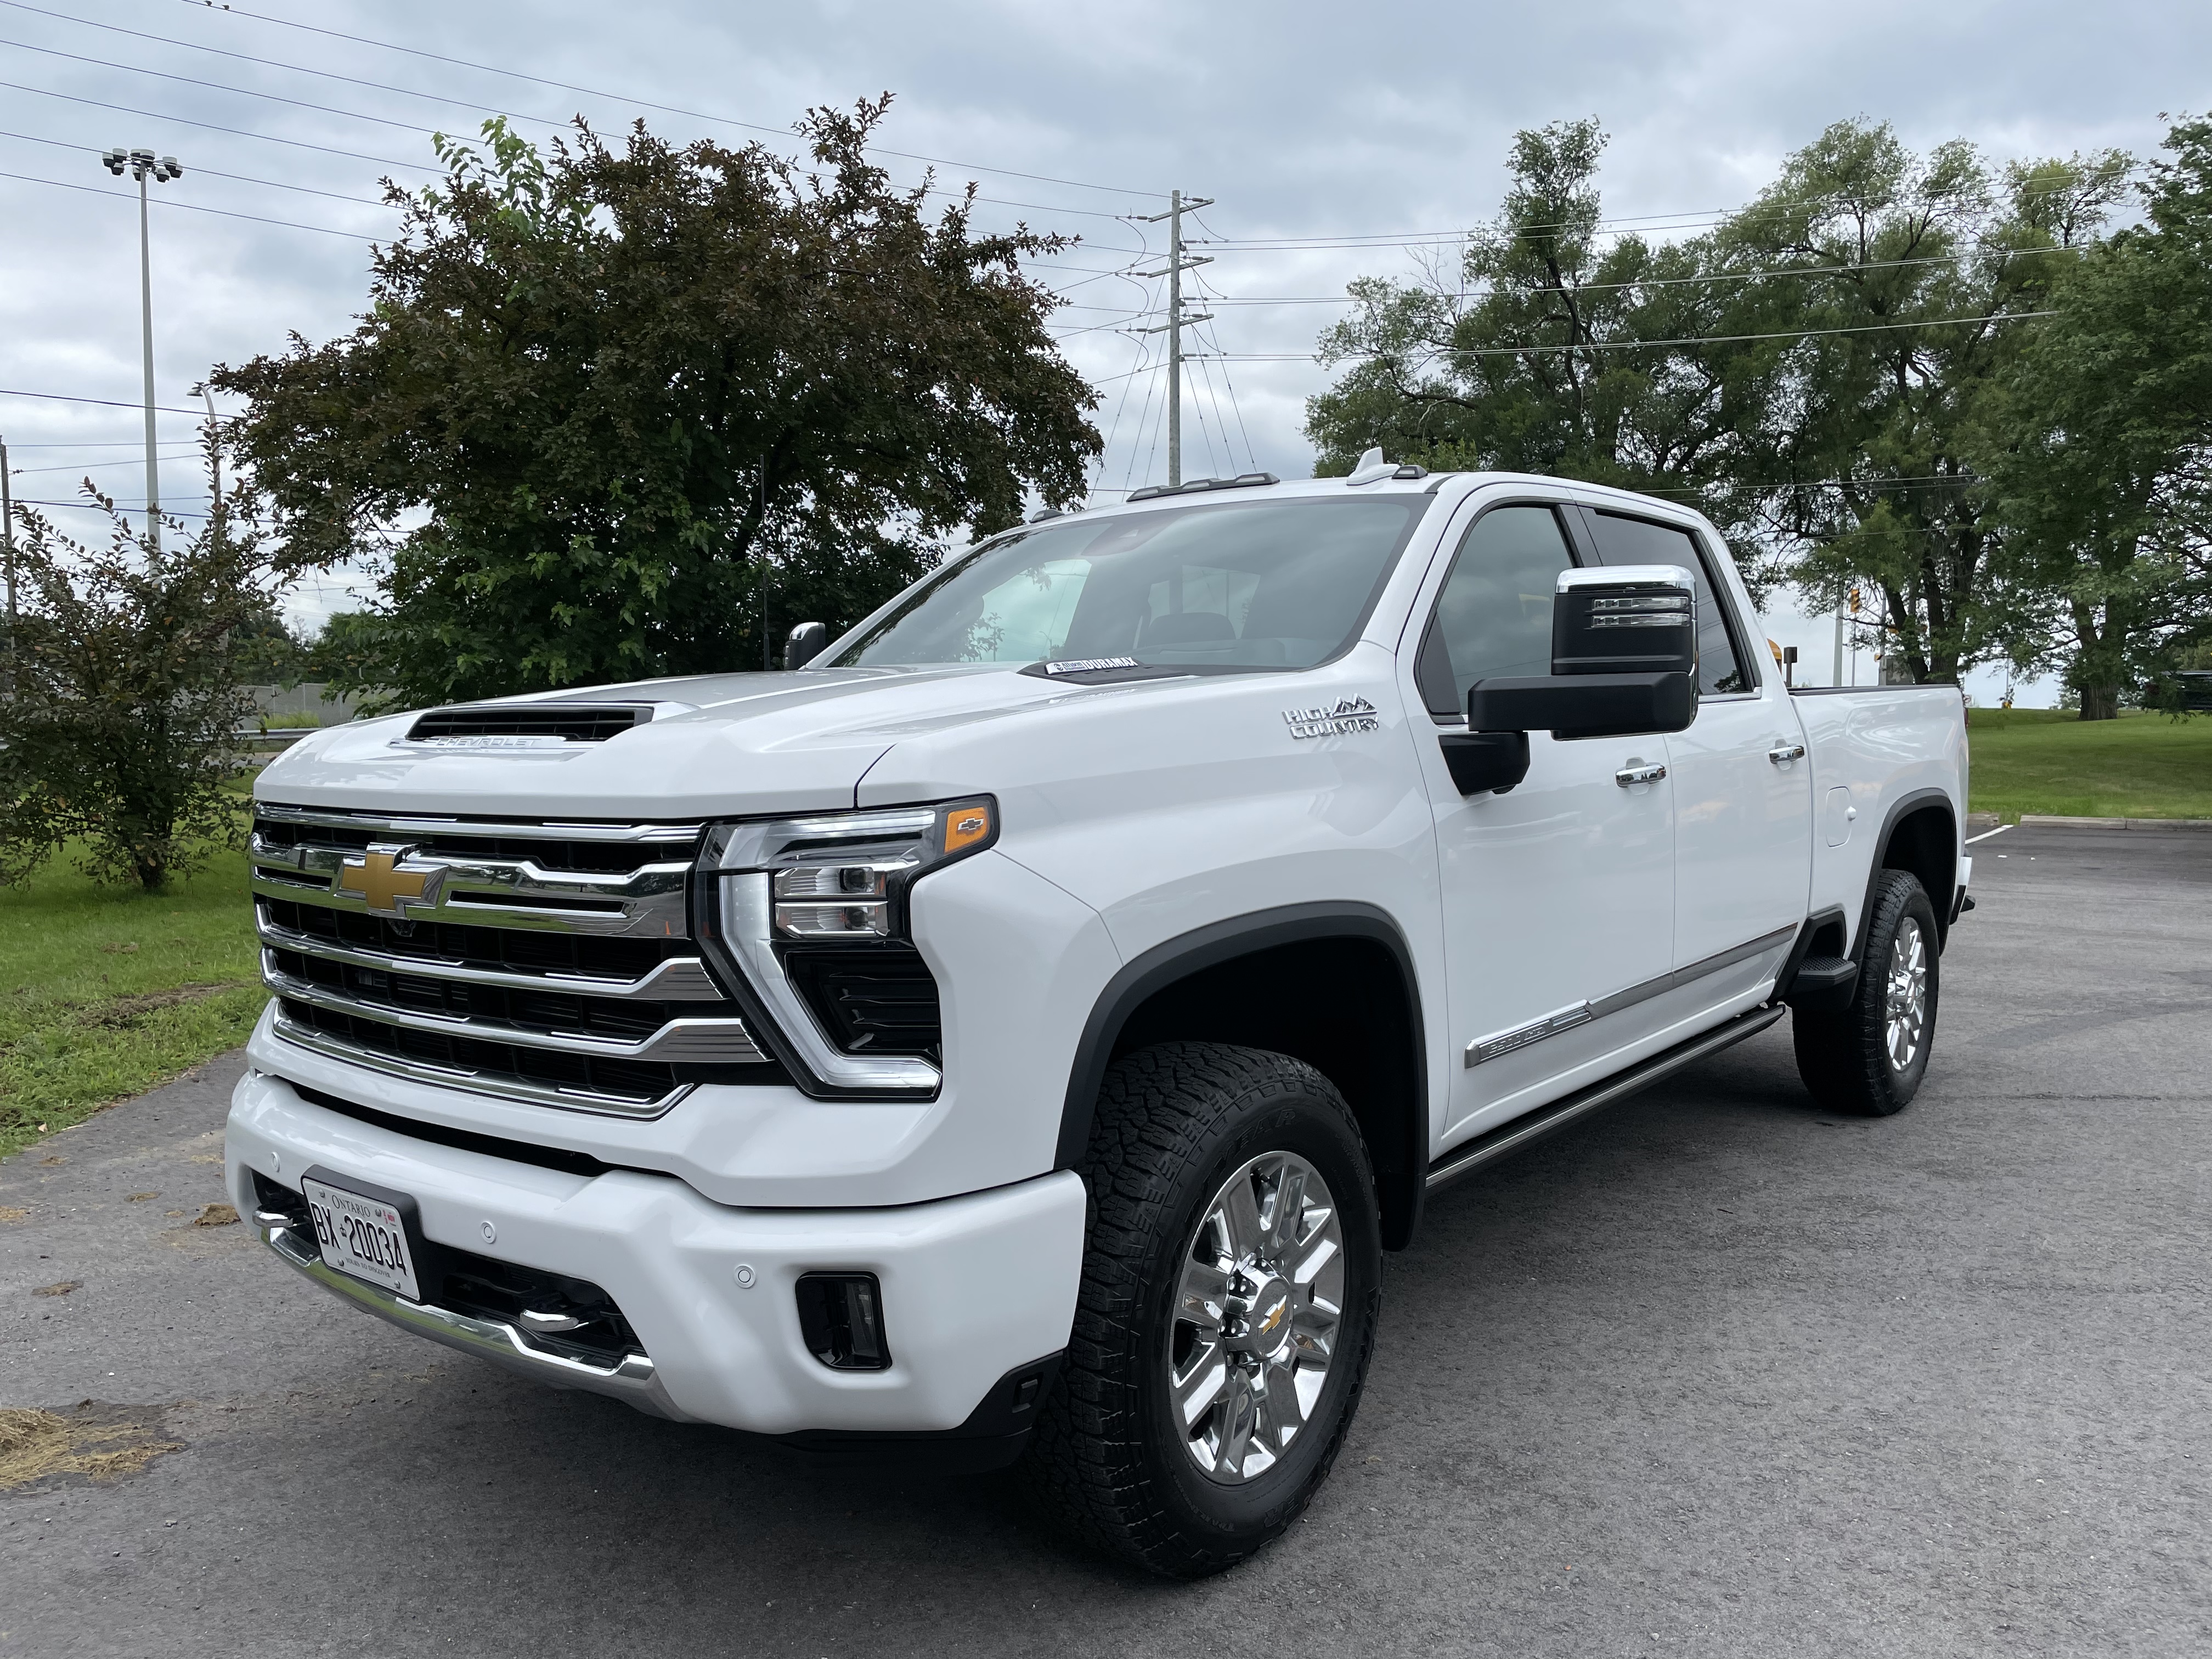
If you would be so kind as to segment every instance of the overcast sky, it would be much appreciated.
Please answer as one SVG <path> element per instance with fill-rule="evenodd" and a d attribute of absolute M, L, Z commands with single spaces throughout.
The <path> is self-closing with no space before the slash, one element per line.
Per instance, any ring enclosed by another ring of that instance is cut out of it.
<path fill-rule="evenodd" d="M 1869 0 L 1851 7 L 1712 3 L 1200 5 L 631 0 L 625 4 L 252 0 L 229 9 L 187 0 L 0 1 L 0 388 L 135 404 L 141 396 L 135 191 L 98 165 L 101 149 L 145 145 L 185 163 L 183 179 L 152 187 L 157 400 L 182 410 L 207 366 L 343 331 L 364 297 L 367 240 L 390 233 L 377 180 L 427 181 L 430 131 L 468 132 L 494 108 L 536 137 L 580 112 L 605 131 L 641 115 L 665 135 L 776 143 L 805 107 L 894 92 L 886 147 L 936 159 L 940 183 L 981 185 L 985 226 L 1025 222 L 1085 239 L 1037 273 L 1066 293 L 1065 349 L 1099 386 L 1113 445 L 1095 481 L 1109 490 L 1164 477 L 1158 371 L 1130 373 L 1159 355 L 1133 335 L 1164 286 L 1123 276 L 1163 233 L 1115 216 L 1159 212 L 1171 187 L 1215 199 L 1201 216 L 1214 316 L 1193 344 L 1227 355 L 1195 368 L 1185 415 L 1186 471 L 1310 472 L 1302 402 L 1327 380 L 1308 355 L 1351 276 L 1412 274 L 1421 248 L 1495 214 L 1514 130 L 1595 113 L 1613 134 L 1602 181 L 1607 219 L 1665 235 L 1741 203 L 1832 119 L 1887 118 L 1916 149 L 1963 136 L 1997 161 L 2107 146 L 2152 152 L 2170 113 L 2212 107 L 2212 6 L 2172 0 L 2109 0 L 2102 5 Z M 145 497 L 137 409 L 7 396 L 0 412 L 19 495 L 63 501 L 86 471 L 134 508 Z M 204 509 L 189 414 L 162 414 L 165 505 Z M 1772 629 L 1827 675 L 1827 629 L 1778 609 Z M 301 598 L 303 621 L 344 600 L 329 586 Z M 919 179 L 924 161 L 886 155 L 899 179 Z"/>

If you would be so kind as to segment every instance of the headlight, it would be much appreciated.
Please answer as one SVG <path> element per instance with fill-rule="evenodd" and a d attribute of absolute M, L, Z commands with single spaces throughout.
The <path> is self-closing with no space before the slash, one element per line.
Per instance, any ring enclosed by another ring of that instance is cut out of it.
<path fill-rule="evenodd" d="M 904 937 L 907 890 L 917 877 L 937 866 L 983 849 L 996 841 L 995 801 L 981 797 L 929 806 L 848 812 L 722 825 L 711 830 L 705 854 L 710 867 L 724 872 L 758 872 L 769 874 L 775 936 L 790 940 L 858 939 Z"/>
<path fill-rule="evenodd" d="M 710 828 L 701 856 L 702 874 L 713 884 L 704 906 L 703 942 L 759 997 L 807 1072 L 835 1090 L 933 1091 L 941 1079 L 937 1066 L 913 1052 L 880 1052 L 872 1018 L 818 1004 L 838 989 L 823 976 L 843 972 L 867 1001 L 921 996 L 923 1020 L 934 1027 L 935 995 L 927 969 L 909 943 L 909 891 L 915 881 L 935 868 L 991 847 L 1000 830 L 994 799 L 977 796 L 941 804 L 718 824 Z"/>

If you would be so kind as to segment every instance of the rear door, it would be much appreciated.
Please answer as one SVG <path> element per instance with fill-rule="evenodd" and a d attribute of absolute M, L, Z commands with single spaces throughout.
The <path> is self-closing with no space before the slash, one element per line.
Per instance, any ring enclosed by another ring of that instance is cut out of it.
<path fill-rule="evenodd" d="M 1732 996 L 1776 967 L 1808 911 L 1811 855 L 1811 773 L 1796 714 L 1778 674 L 1762 672 L 1761 651 L 1717 550 L 1697 529 L 1592 507 L 1586 518 L 1601 560 L 1607 564 L 1674 564 L 1688 568 L 1695 580 L 1699 629 L 1700 708 L 1692 726 L 1664 739 L 1674 807 L 1675 890 L 1673 963 L 1677 985 L 1700 982 L 1711 995 L 1687 1000 L 1700 1006 Z"/>
<path fill-rule="evenodd" d="M 1666 782 L 1624 784 L 1617 775 L 1635 763 L 1665 759 L 1663 737 L 1558 742 L 1547 732 L 1531 732 L 1528 777 L 1510 793 L 1462 797 L 1451 781 L 1437 736 L 1465 730 L 1466 692 L 1476 678 L 1548 673 L 1554 584 L 1574 559 L 1562 514 L 1575 509 L 1537 498 L 1486 504 L 1452 543 L 1450 560 L 1417 613 L 1408 706 L 1428 708 L 1431 732 L 1414 734 L 1435 821 L 1443 898 L 1453 1071 L 1443 1146 L 1577 1087 L 1594 1060 L 1639 1036 L 1649 1011 L 1641 1003 L 1609 1015 L 1602 1006 L 1612 994 L 1668 975 L 1673 951 L 1673 796 Z"/>

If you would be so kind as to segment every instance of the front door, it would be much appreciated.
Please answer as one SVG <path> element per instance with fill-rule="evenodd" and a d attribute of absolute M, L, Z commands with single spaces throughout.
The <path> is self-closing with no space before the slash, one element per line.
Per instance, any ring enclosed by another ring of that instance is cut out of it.
<path fill-rule="evenodd" d="M 1685 1014 L 1737 996 L 1774 972 L 1807 914 L 1810 880 L 1811 770 L 1796 711 L 1778 674 L 1762 674 L 1755 637 L 1743 623 L 1724 570 L 1698 533 L 1685 527 L 1594 509 L 1587 520 L 1606 563 L 1675 564 L 1691 571 L 1697 589 L 1700 702 L 1692 726 L 1664 739 L 1675 811 L 1676 876 L 1674 966 L 1682 993 L 1669 1006 Z"/>
<path fill-rule="evenodd" d="M 1443 1147 L 1551 1099 L 1610 1068 L 1604 1058 L 1644 1033 L 1646 1001 L 1607 1013 L 1606 998 L 1667 976 L 1673 955 L 1674 796 L 1667 781 L 1634 782 L 1633 769 L 1668 759 L 1662 737 L 1562 741 L 1532 732 L 1528 777 L 1510 793 L 1464 797 L 1455 787 L 1434 738 L 1416 735 L 1434 816 L 1443 907 L 1453 1079 Z M 1553 594 L 1558 574 L 1574 562 L 1555 505 L 1533 501 L 1488 506 L 1465 532 L 1432 604 L 1413 673 L 1437 734 L 1463 730 L 1467 692 L 1476 678 L 1548 673 Z"/>

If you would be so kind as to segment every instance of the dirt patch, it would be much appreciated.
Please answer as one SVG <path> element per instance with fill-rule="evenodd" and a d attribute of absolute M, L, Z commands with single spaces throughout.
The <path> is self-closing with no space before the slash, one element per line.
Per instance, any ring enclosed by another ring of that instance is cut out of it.
<path fill-rule="evenodd" d="M 104 1484 L 142 1473 L 155 1457 L 184 1449 L 184 1443 L 167 1438 L 164 1407 L 116 1406 L 87 1400 L 64 1413 L 30 1407 L 0 1407 L 0 1492 L 23 1492 L 63 1485 Z"/>
<path fill-rule="evenodd" d="M 102 1027 L 128 1029 L 138 1024 L 148 1014 L 166 1008 L 201 1000 L 237 988 L 238 981 L 191 983 L 168 990 L 114 999 L 88 1011 L 85 1017 L 87 1023 Z"/>
<path fill-rule="evenodd" d="M 15 1224 L 27 1220 L 31 1212 L 27 1208 L 19 1206 L 0 1206 L 0 1224 Z"/>
<path fill-rule="evenodd" d="M 82 1287 L 82 1281 L 63 1281 L 52 1285 L 34 1288 L 32 1293 L 35 1296 L 50 1297 L 65 1296 Z"/>
<path fill-rule="evenodd" d="M 239 1213 L 234 1206 L 228 1203 L 211 1203 L 204 1206 L 201 1212 L 193 1221 L 193 1226 L 206 1228 L 218 1227 L 236 1224 L 240 1220 Z"/>
<path fill-rule="evenodd" d="M 156 1190 L 127 1194 L 125 1202 L 142 1202 L 158 1199 L 160 1194 Z"/>

